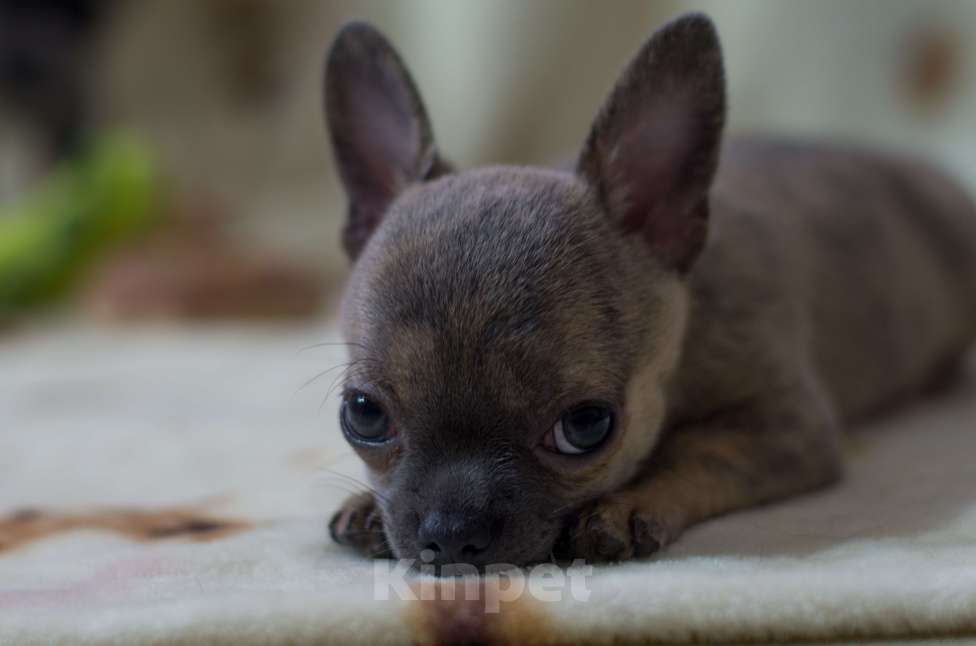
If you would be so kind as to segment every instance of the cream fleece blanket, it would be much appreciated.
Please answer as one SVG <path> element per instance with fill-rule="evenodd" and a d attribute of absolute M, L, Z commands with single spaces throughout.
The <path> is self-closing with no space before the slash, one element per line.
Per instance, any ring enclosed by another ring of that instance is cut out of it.
<path fill-rule="evenodd" d="M 137 331 L 49 330 L 0 339 L 0 644 L 154 643 L 430 643 L 458 638 L 546 643 L 569 640 L 615 641 L 826 640 L 976 636 L 976 374 L 950 392 L 852 436 L 849 478 L 839 488 L 776 506 L 730 516 L 699 527 L 654 561 L 599 568 L 582 580 L 586 595 L 556 587 L 556 602 L 526 593 L 509 602 L 516 579 L 490 580 L 475 601 L 400 600 L 392 588 L 378 589 L 376 566 L 329 543 L 326 518 L 355 484 L 339 473 L 361 478 L 361 469 L 339 436 L 335 421 L 337 396 L 326 395 L 337 369 L 301 389 L 305 380 L 344 361 L 341 346 L 306 347 L 335 337 L 322 329 L 221 329 Z M 486 614 L 487 598 L 501 610 Z"/>

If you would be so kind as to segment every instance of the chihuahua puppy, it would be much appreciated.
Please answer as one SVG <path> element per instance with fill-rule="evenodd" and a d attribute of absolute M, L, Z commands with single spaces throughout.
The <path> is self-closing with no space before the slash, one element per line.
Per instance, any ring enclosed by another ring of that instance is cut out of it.
<path fill-rule="evenodd" d="M 852 422 L 926 388 L 952 365 L 976 335 L 976 208 L 953 182 L 923 163 L 852 148 L 765 138 L 730 139 L 721 152 L 726 108 L 722 57 L 715 29 L 707 16 L 682 15 L 653 34 L 626 68 L 596 117 L 572 171 L 506 166 L 457 171 L 440 155 L 417 88 L 391 45 L 371 26 L 356 22 L 342 28 L 328 54 L 324 91 L 325 113 L 338 168 L 351 204 L 343 244 L 354 264 L 341 311 L 351 357 L 339 416 L 344 436 L 367 465 L 373 491 L 350 499 L 330 524 L 333 539 L 375 556 L 417 557 L 426 549 L 437 564 L 526 564 L 555 556 L 608 562 L 653 554 L 703 519 L 818 489 L 837 480 L 842 470 L 841 431 Z"/>

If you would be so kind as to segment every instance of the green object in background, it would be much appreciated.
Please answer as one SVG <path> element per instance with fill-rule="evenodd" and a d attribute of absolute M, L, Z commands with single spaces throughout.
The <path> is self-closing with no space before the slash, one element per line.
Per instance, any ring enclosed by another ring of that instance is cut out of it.
<path fill-rule="evenodd" d="M 162 194 L 158 173 L 150 149 L 136 138 L 125 134 L 112 134 L 96 137 L 82 154 L 58 167 L 37 189 L 11 204 L 0 205 L 0 320 L 34 306 L 46 303 L 65 293 L 76 281 L 94 258 L 115 244 L 146 230 L 159 218 Z"/>

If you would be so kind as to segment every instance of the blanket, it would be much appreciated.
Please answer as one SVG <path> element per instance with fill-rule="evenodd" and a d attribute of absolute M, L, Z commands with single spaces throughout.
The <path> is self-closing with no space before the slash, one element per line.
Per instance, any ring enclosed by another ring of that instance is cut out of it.
<path fill-rule="evenodd" d="M 450 583 L 350 553 L 328 539 L 327 520 L 345 496 L 363 490 L 363 468 L 339 435 L 336 385 L 346 356 L 332 325 L 309 327 L 237 327 L 117 329 L 50 328 L 0 337 L 0 644 L 127 644 L 150 643 L 269 644 L 327 643 L 610 643 L 758 641 L 837 641 L 976 637 L 976 377 L 971 369 L 957 386 L 850 433 L 848 473 L 840 486 L 793 500 L 720 518 L 695 528 L 655 559 L 616 565 L 507 573 Z"/>

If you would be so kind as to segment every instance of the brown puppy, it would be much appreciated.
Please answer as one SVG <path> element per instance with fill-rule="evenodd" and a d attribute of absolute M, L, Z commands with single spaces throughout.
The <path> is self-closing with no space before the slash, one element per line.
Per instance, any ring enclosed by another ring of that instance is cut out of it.
<path fill-rule="evenodd" d="M 351 356 L 341 414 L 343 432 L 369 468 L 376 495 L 354 497 L 331 521 L 333 538 L 373 554 L 413 557 L 430 548 L 439 563 L 527 563 L 557 555 L 611 561 L 647 555 L 676 539 L 685 528 L 708 517 L 822 487 L 841 475 L 840 433 L 847 423 L 925 387 L 954 361 L 976 336 L 976 211 L 959 189 L 937 171 L 909 160 L 843 148 L 761 139 L 729 141 L 719 159 L 726 100 L 720 47 L 712 23 L 702 15 L 685 15 L 664 26 L 647 41 L 624 72 L 594 122 L 573 173 L 511 166 L 455 172 L 439 155 L 418 92 L 395 51 L 375 29 L 357 22 L 341 30 L 327 58 L 325 108 L 335 154 L 351 206 L 343 244 L 355 263 L 344 301 L 342 318 Z"/>

